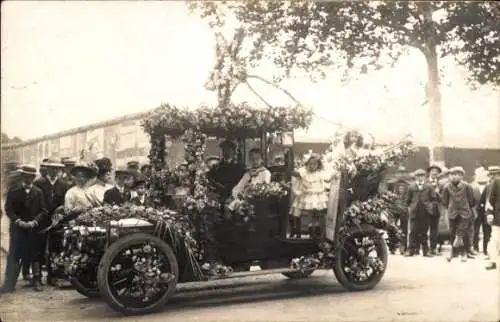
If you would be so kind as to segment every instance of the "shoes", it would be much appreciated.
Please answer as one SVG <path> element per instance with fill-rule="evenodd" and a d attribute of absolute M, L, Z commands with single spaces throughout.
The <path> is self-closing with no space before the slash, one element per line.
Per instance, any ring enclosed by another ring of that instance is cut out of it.
<path fill-rule="evenodd" d="M 403 256 L 407 257 L 411 257 L 414 256 L 414 253 L 410 251 L 406 251 L 408 252 L 405 252 Z"/>
<path fill-rule="evenodd" d="M 466 256 L 468 259 L 475 259 L 475 255 L 471 252 L 468 252 Z"/>
<path fill-rule="evenodd" d="M 427 252 L 422 255 L 425 257 L 429 257 L 429 258 L 434 256 L 430 253 L 427 253 Z"/>
<path fill-rule="evenodd" d="M 461 255 L 460 257 L 460 261 L 463 262 L 467 262 L 467 257 L 469 256 Z"/>
<path fill-rule="evenodd" d="M 34 282 L 34 289 L 36 292 L 40 292 L 44 290 L 43 289 L 41 282 L 38 280 Z"/>
<path fill-rule="evenodd" d="M 435 249 L 431 249 L 429 253 L 429 254 L 433 256 L 437 255 L 437 253 Z"/>
<path fill-rule="evenodd" d="M 493 270 L 497 268 L 497 267 L 496 263 L 492 262 L 488 264 L 485 268 L 487 270 Z"/>

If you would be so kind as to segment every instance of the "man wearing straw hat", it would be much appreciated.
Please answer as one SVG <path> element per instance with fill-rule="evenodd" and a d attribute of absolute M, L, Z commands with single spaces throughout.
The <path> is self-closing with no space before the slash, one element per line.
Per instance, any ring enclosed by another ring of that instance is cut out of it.
<path fill-rule="evenodd" d="M 68 189 L 75 185 L 74 184 L 73 178 L 71 174 L 72 169 L 76 164 L 76 160 L 73 159 L 69 157 L 65 157 L 61 159 L 61 163 L 65 166 L 65 168 L 62 174 L 62 180 L 66 185 Z"/>
<path fill-rule="evenodd" d="M 103 202 L 109 204 L 118 205 L 122 204 L 131 200 L 131 194 L 130 187 L 126 186 L 127 179 L 134 176 L 126 168 L 120 167 L 115 170 L 115 186 L 105 192 Z"/>
<path fill-rule="evenodd" d="M 24 165 L 19 168 L 21 183 L 12 187 L 8 191 L 5 203 L 5 211 L 10 220 L 10 239 L 4 283 L 0 290 L 0 294 L 5 293 L 9 293 L 14 291 L 21 268 L 20 263 L 21 259 L 31 263 L 33 272 L 33 285 L 36 291 L 42 291 L 41 279 L 42 279 L 40 260 L 44 251 L 41 247 L 39 230 L 42 223 L 47 220 L 47 213 L 42 191 L 32 184 L 37 174 L 36 167 Z"/>
<path fill-rule="evenodd" d="M 67 188 L 66 184 L 60 179 L 62 171 L 65 169 L 65 166 L 57 160 L 49 157 L 42 165 L 46 170 L 46 175 L 34 181 L 34 183 L 43 193 L 48 214 L 50 220 L 51 219 L 56 209 L 64 204 L 64 199 Z M 54 283 L 51 265 L 47 264 L 47 283 L 50 285 L 54 285 Z M 43 239 L 41 239 L 43 248 L 44 247 L 45 249 L 48 236 L 48 234 L 45 234 Z M 50 224 L 50 222 L 46 222 L 42 228 L 47 228 Z M 48 250 L 50 254 L 53 245 L 48 245 Z"/>
<path fill-rule="evenodd" d="M 439 234 L 439 224 L 441 215 L 440 202 L 440 194 L 443 187 L 439 183 L 439 176 L 442 171 L 440 167 L 436 165 L 432 165 L 427 168 L 428 181 L 434 190 L 437 197 L 433 202 L 432 209 L 429 220 L 429 229 L 430 251 L 430 255 L 437 255 L 437 252 L 436 252 Z"/>

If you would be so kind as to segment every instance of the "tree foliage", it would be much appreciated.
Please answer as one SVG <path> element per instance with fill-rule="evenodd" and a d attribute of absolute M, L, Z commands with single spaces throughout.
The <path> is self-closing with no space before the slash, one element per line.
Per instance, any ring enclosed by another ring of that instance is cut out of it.
<path fill-rule="evenodd" d="M 277 67 L 281 68 L 284 76 L 289 76 L 290 72 L 296 68 L 314 74 L 323 74 L 326 67 L 344 67 L 346 72 L 354 70 L 365 72 L 393 63 L 411 47 L 419 49 L 428 60 L 432 55 L 453 56 L 458 63 L 464 66 L 470 71 L 471 79 L 481 84 L 500 84 L 500 39 L 499 4 L 494 2 L 457 2 L 435 1 L 426 2 L 364 1 L 323 2 L 319 1 L 252 1 L 216 2 L 206 1 L 188 3 L 192 9 L 198 10 L 203 18 L 209 19 L 212 27 L 221 27 L 229 15 L 234 15 L 252 37 L 250 60 L 255 66 L 265 58 L 271 59 Z"/>

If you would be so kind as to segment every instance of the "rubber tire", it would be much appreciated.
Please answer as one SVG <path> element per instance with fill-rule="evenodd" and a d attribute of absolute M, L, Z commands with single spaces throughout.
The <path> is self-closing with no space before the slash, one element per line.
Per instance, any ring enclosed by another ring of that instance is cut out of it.
<path fill-rule="evenodd" d="M 92 289 L 85 286 L 81 283 L 77 277 L 72 277 L 70 280 L 71 285 L 73 286 L 78 293 L 88 298 L 100 298 L 101 296 L 99 289 Z"/>
<path fill-rule="evenodd" d="M 309 277 L 315 271 L 313 270 L 309 270 L 307 271 L 303 271 L 305 272 L 300 271 L 284 273 L 281 274 L 290 279 L 300 279 Z"/>
<path fill-rule="evenodd" d="M 178 263 L 175 254 L 169 245 L 164 241 L 159 238 L 148 234 L 140 233 L 136 233 L 124 237 L 113 243 L 106 251 L 100 262 L 98 270 L 98 284 L 101 296 L 114 311 L 127 315 L 142 315 L 151 313 L 162 309 L 166 304 L 168 300 L 175 291 L 179 275 Z M 147 242 L 155 244 L 166 256 L 172 271 L 176 278 L 168 291 L 155 303 L 145 308 L 131 308 L 123 306 L 113 295 L 109 287 L 108 278 L 108 273 L 112 262 L 116 255 L 120 253 L 123 249 L 136 244 Z"/>
<path fill-rule="evenodd" d="M 336 251 L 336 258 L 333 269 L 335 277 L 343 287 L 350 291 L 363 291 L 372 289 L 380 282 L 384 275 L 387 267 L 388 257 L 388 248 L 384 238 L 375 235 L 375 240 L 377 248 L 381 248 L 381 257 L 384 265 L 384 269 L 382 273 L 368 283 L 359 285 L 361 284 L 352 283 L 346 275 L 341 264 L 343 260 L 339 260 L 341 256 L 343 247 L 339 245 Z M 361 235 L 359 234 L 353 234 L 356 235 Z"/>

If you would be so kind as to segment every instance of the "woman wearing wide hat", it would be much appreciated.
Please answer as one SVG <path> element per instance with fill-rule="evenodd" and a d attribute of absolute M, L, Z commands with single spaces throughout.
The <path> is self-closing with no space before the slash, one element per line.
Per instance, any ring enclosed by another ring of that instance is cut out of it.
<path fill-rule="evenodd" d="M 32 185 L 37 173 L 35 166 L 24 165 L 18 170 L 20 174 L 21 184 L 14 186 L 8 191 L 5 203 L 5 212 L 10 220 L 10 239 L 5 276 L 4 284 L 0 290 L 0 293 L 8 293 L 14 291 L 19 273 L 21 269 L 20 264 L 21 259 L 31 263 L 33 272 L 33 284 L 36 291 L 41 291 L 41 265 L 40 260 L 43 255 L 43 249 L 41 246 L 39 231 L 40 223 L 42 223 L 48 218 L 42 191 L 37 187 Z"/>
<path fill-rule="evenodd" d="M 98 168 L 97 177 L 93 185 L 88 188 L 88 193 L 89 195 L 95 203 L 102 204 L 104 203 L 104 194 L 110 189 L 114 186 L 110 184 L 111 180 L 112 168 L 112 164 L 110 159 L 106 157 L 103 157 L 94 161 Z"/>
<path fill-rule="evenodd" d="M 79 214 L 85 210 L 97 205 L 97 204 L 89 195 L 87 191 L 90 182 L 97 174 L 98 170 L 96 165 L 92 162 L 80 161 L 73 166 L 71 170 L 71 174 L 75 183 L 75 185 L 67 191 L 65 198 L 64 206 L 66 214 Z"/>

